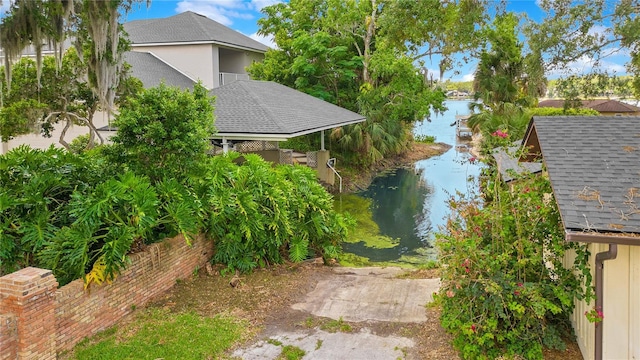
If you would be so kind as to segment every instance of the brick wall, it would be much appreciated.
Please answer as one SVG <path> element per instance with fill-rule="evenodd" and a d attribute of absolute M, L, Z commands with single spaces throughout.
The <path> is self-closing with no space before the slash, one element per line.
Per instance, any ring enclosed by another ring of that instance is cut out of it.
<path fill-rule="evenodd" d="M 198 266 L 202 266 L 212 257 L 212 242 L 200 237 L 189 246 L 181 235 L 177 237 L 149 246 L 146 251 L 129 256 L 130 264 L 115 280 L 112 284 L 93 285 L 86 292 L 81 279 L 72 282 L 56 290 L 57 282 L 49 270 L 27 268 L 0 278 L 0 360 L 17 359 L 54 359 L 56 352 L 70 349 L 84 338 L 111 327 L 135 308 L 144 305 L 151 299 L 171 288 L 178 279 L 188 278 Z"/>

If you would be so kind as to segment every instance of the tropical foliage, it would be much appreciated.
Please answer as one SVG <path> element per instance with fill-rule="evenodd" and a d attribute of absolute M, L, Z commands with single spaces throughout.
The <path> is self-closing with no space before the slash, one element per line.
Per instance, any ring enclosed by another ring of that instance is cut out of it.
<path fill-rule="evenodd" d="M 570 108 L 566 109 L 562 108 L 521 108 L 512 104 L 508 103 L 503 105 L 503 111 L 498 113 L 487 111 L 476 114 L 469 119 L 469 124 L 483 135 L 480 145 L 481 155 L 491 155 L 495 148 L 505 145 L 507 142 L 519 141 L 524 137 L 527 127 L 533 116 L 567 116 L 578 115 L 595 116 L 600 114 L 596 110 L 584 108 Z M 498 132 L 506 136 L 502 137 L 493 135 Z"/>
<path fill-rule="evenodd" d="M 214 157 L 208 156 L 208 137 L 213 128 L 211 100 L 203 87 L 197 85 L 192 93 L 161 85 L 129 99 L 115 123 L 122 127 L 113 144 L 76 154 L 59 149 L 36 150 L 23 146 L 0 157 L 0 275 L 27 266 L 37 266 L 52 269 L 61 285 L 84 276 L 87 285 L 112 280 L 126 265 L 126 254 L 149 243 L 181 234 L 188 243 L 199 233 L 207 234 L 216 244 L 215 260 L 242 271 L 286 260 L 300 261 L 310 256 L 336 257 L 351 221 L 333 211 L 331 197 L 317 181 L 312 169 L 285 166 L 274 168 L 256 155 L 240 159 L 238 154 Z"/>
<path fill-rule="evenodd" d="M 630 59 L 626 66 L 628 71 L 633 77 L 633 86 L 635 97 L 640 96 L 640 34 L 637 30 L 640 25 L 640 19 L 637 15 L 640 1 L 635 0 L 611 2 L 602 0 L 582 2 L 558 1 L 544 0 L 539 3 L 544 12 L 542 21 L 529 23 L 525 30 L 532 52 L 544 54 L 545 70 L 563 71 L 571 73 L 571 67 L 579 60 L 588 60 L 590 65 L 586 70 L 598 76 L 598 72 L 610 76 L 602 60 L 610 55 L 628 51 L 630 55 Z"/>
<path fill-rule="evenodd" d="M 252 77 L 279 82 L 367 116 L 366 122 L 335 129 L 332 133 L 332 151 L 353 164 L 366 166 L 385 157 L 406 150 L 411 138 L 411 124 L 429 115 L 431 109 L 441 109 L 445 94 L 428 80 L 428 74 L 421 70 L 423 57 L 438 54 L 442 56 L 441 71 L 450 70 L 453 65 L 452 54 L 465 49 L 475 49 L 479 43 L 476 26 L 485 22 L 484 3 L 475 1 L 462 1 L 444 4 L 439 1 L 345 1 L 333 0 L 313 1 L 294 0 L 267 7 L 263 10 L 266 16 L 259 21 L 261 35 L 273 35 L 278 48 L 269 50 L 263 63 L 257 63 L 249 68 Z"/>
<path fill-rule="evenodd" d="M 122 13 L 126 14 L 139 0 L 120 0 L 98 1 L 84 0 L 78 1 L 58 0 L 54 1 L 30 0 L 28 1 L 12 1 L 7 13 L 0 22 L 0 45 L 3 50 L 6 80 L 9 89 L 11 88 L 12 72 L 11 64 L 31 45 L 35 51 L 36 59 L 36 79 L 39 87 L 41 78 L 43 57 L 42 52 L 45 44 L 49 44 L 55 53 L 56 65 L 60 69 L 63 52 L 63 44 L 66 39 L 72 38 L 79 55 L 79 60 L 86 67 L 88 83 L 102 109 L 110 112 L 113 107 L 123 68 L 122 54 L 129 45 L 121 40 L 121 26 L 118 22 Z M 0 88 L 0 99 L 5 91 Z"/>
<path fill-rule="evenodd" d="M 86 81 L 88 70 L 73 47 L 65 52 L 60 64 L 56 64 L 56 58 L 49 56 L 43 59 L 39 76 L 36 61 L 27 57 L 22 58 L 11 66 L 13 76 L 9 86 L 5 79 L 0 84 L 5 90 L 0 109 L 0 135 L 4 141 L 20 135 L 31 133 L 40 133 L 46 137 L 50 137 L 54 126 L 58 124 L 64 124 L 58 143 L 70 150 L 70 145 L 65 138 L 68 129 L 73 125 L 89 127 L 89 137 L 84 149 L 92 148 L 96 144 L 102 144 L 103 140 L 93 123 L 93 116 L 99 106 L 99 99 L 93 92 Z M 141 89 L 141 83 L 136 79 L 127 77 L 126 72 L 122 72 L 119 86 L 115 90 L 121 100 Z M 115 101 L 119 104 L 123 101 Z"/>
<path fill-rule="evenodd" d="M 544 93 L 546 80 L 541 73 L 541 64 L 540 59 L 532 55 L 523 56 L 523 44 L 519 41 L 517 32 L 519 20 L 513 13 L 506 13 L 496 16 L 491 27 L 486 27 L 485 32 L 488 42 L 481 54 L 474 81 L 474 101 L 470 106 L 471 110 L 476 111 L 470 118 L 468 123 L 470 127 L 485 134 L 489 134 L 499 129 L 508 133 L 523 132 L 528 121 L 526 109 L 535 105 L 537 98 Z"/>
<path fill-rule="evenodd" d="M 209 148 L 209 138 L 214 133 L 213 100 L 201 84 L 195 84 L 193 92 L 187 92 L 162 84 L 155 88 L 149 89 L 132 98 L 119 109 L 119 114 L 113 124 L 119 130 L 111 139 L 113 145 L 104 151 L 113 164 L 124 164 L 125 168 L 141 175 L 146 175 L 155 183 L 168 175 L 183 181 L 202 172 L 202 166 L 206 164 L 207 152 Z"/>
<path fill-rule="evenodd" d="M 542 347 L 563 349 L 563 339 L 570 338 L 571 330 L 568 318 L 574 308 L 574 299 L 592 296 L 588 258 L 589 254 L 583 245 L 565 242 L 560 218 L 548 180 L 540 175 L 521 179 L 508 186 L 493 179 L 485 184 L 483 194 L 464 196 L 450 200 L 451 213 L 445 231 L 437 236 L 437 245 L 440 251 L 442 285 L 438 296 L 442 309 L 441 323 L 454 337 L 454 345 L 465 359 L 480 359 L 519 356 L 530 359 L 542 359 Z M 564 254 L 573 250 L 577 255 L 574 262 L 565 267 L 563 263 Z M 588 285 L 582 288 L 583 280 Z"/>
<path fill-rule="evenodd" d="M 208 217 L 207 231 L 217 241 L 214 261 L 230 265 L 230 269 L 247 271 L 259 266 L 263 267 L 271 263 L 279 263 L 286 259 L 293 261 L 301 261 L 315 254 L 322 256 L 327 260 L 338 256 L 347 228 L 352 221 L 334 212 L 332 198 L 318 182 L 312 169 L 301 166 L 280 165 L 273 169 L 271 165 L 255 154 L 248 154 L 239 159 L 237 154 L 213 158 L 204 205 L 210 213 Z M 243 161 L 242 165 L 236 165 L 237 160 Z"/>

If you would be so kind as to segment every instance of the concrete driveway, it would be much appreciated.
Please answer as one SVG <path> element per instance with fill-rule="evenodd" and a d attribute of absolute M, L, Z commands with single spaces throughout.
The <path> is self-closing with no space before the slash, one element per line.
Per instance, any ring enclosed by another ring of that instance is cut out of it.
<path fill-rule="evenodd" d="M 340 268 L 333 269 L 336 275 L 322 281 L 300 302 L 291 306 L 291 313 L 298 317 L 312 316 L 359 324 L 358 331 L 349 333 L 324 331 L 318 327 L 293 329 L 289 326 L 268 326 L 260 340 L 246 348 L 236 350 L 233 355 L 246 360 L 272 360 L 278 358 L 282 352 L 283 347 L 289 345 L 297 347 L 305 351 L 304 360 L 354 359 L 405 359 L 408 350 L 415 345 L 412 339 L 396 334 L 376 334 L 371 328 L 382 323 L 418 323 L 426 321 L 425 305 L 432 301 L 432 296 L 439 288 L 439 279 L 411 279 L 401 277 L 407 270 L 396 268 Z"/>

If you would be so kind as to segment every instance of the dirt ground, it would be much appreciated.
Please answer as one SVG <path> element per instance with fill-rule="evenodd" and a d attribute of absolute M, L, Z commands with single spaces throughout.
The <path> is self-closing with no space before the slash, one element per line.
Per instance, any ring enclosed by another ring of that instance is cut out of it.
<path fill-rule="evenodd" d="M 211 276 L 202 270 L 190 280 L 181 282 L 163 296 L 154 301 L 150 306 L 163 307 L 175 312 L 194 311 L 203 316 L 213 316 L 223 313 L 230 314 L 246 320 L 252 325 L 252 338 L 246 342 L 252 342 L 261 332 L 270 327 L 277 327 L 281 329 L 299 330 L 311 324 L 317 327 L 328 320 L 323 318 L 316 318 L 306 313 L 291 309 L 292 305 L 300 301 L 307 293 L 312 291 L 318 282 L 336 274 L 329 267 L 309 262 L 298 264 L 287 264 L 259 270 L 247 275 L 240 275 L 238 284 L 234 287 L 230 286 L 232 275 L 222 276 L 219 273 L 220 268 L 215 268 Z M 451 336 L 439 325 L 440 310 L 436 307 L 426 307 L 427 321 L 423 323 L 390 323 L 368 324 L 350 323 L 354 332 L 365 326 L 377 335 L 384 336 L 393 334 L 413 339 L 416 345 L 407 355 L 407 359 L 460 359 L 451 344 Z M 565 352 L 553 351 L 545 352 L 545 359 L 570 360 L 583 359 L 576 344 L 572 343 Z M 421 270 L 411 273 L 411 278 L 437 278 L 437 270 Z"/>

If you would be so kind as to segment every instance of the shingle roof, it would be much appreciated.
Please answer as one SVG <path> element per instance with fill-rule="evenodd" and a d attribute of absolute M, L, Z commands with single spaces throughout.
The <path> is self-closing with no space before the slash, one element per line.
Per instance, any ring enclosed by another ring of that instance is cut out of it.
<path fill-rule="evenodd" d="M 124 24 L 125 31 L 128 33 L 133 46 L 143 44 L 178 43 L 210 42 L 233 47 L 237 47 L 249 49 L 260 52 L 266 52 L 267 46 L 221 24 L 205 16 L 189 11 L 166 18 L 138 20 L 131 21 Z"/>
<path fill-rule="evenodd" d="M 597 99 L 595 100 L 582 100 L 581 102 L 583 107 L 593 109 L 600 112 L 632 113 L 640 112 L 640 108 L 620 101 L 607 99 Z M 564 106 L 565 100 L 551 99 L 541 101 L 538 105 L 538 107 L 546 107 L 563 108 Z"/>
<path fill-rule="evenodd" d="M 125 61 L 131 65 L 131 75 L 141 80 L 145 88 L 149 88 L 157 86 L 163 81 L 168 85 L 175 86 L 185 89 L 192 89 L 196 81 L 190 78 L 169 65 L 149 52 L 135 52 L 131 51 L 124 54 Z"/>
<path fill-rule="evenodd" d="M 218 131 L 218 136 L 233 134 L 260 135 L 272 134 L 292 137 L 364 121 L 365 117 L 361 115 L 277 83 L 272 82 L 249 80 L 241 80 L 213 89 L 210 93 L 216 96 L 215 111 L 216 120 L 215 124 Z"/>
<path fill-rule="evenodd" d="M 518 161 L 517 154 L 518 156 L 518 150 L 521 149 L 521 141 L 518 141 L 507 149 L 499 148 L 493 150 L 492 155 L 496 161 L 499 173 L 504 182 L 509 182 L 515 179 L 517 175 L 532 174 L 538 173 L 542 171 L 542 164 L 538 162 L 526 162 Z"/>
<path fill-rule="evenodd" d="M 527 133 L 527 139 L 533 139 L 537 137 L 565 228 L 570 231 L 592 231 L 604 233 L 640 233 L 640 117 L 589 116 L 555 117 L 534 117 Z"/>

